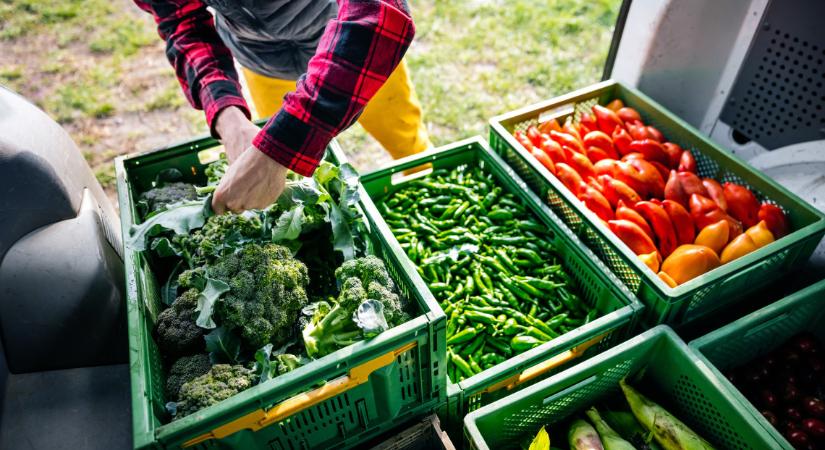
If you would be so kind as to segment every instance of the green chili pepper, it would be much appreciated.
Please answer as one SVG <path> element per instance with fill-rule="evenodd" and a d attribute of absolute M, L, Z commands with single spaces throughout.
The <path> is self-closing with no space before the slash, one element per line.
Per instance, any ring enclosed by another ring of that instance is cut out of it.
<path fill-rule="evenodd" d="M 478 330 L 473 327 L 467 327 L 447 339 L 447 345 L 452 345 L 461 343 L 466 342 L 474 338 L 478 334 Z"/>
<path fill-rule="evenodd" d="M 517 335 L 512 338 L 510 342 L 510 346 L 515 353 L 521 353 L 525 351 L 529 350 L 543 343 L 542 341 L 532 336 L 526 335 Z"/>

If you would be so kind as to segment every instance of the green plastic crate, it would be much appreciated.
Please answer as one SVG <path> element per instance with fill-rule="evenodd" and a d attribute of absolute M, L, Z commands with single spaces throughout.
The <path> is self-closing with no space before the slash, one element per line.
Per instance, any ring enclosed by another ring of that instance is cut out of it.
<path fill-rule="evenodd" d="M 810 332 L 817 336 L 821 342 L 825 342 L 825 279 L 691 342 L 689 346 L 697 353 L 702 364 L 710 370 L 713 381 L 733 397 L 773 439 L 772 448 L 781 448 L 792 449 L 791 444 L 763 417 L 759 411 L 721 372 L 744 364 L 775 349 L 796 334 L 805 331 Z"/>
<path fill-rule="evenodd" d="M 697 366 L 695 356 L 669 327 L 661 325 L 635 337 L 618 346 L 524 390 L 469 414 L 464 420 L 466 440 L 471 448 L 479 450 L 503 450 L 516 448 L 525 436 L 533 437 L 541 426 L 548 425 L 552 430 L 554 425 L 608 400 L 623 398 L 619 384 L 620 379 L 627 377 L 628 382 L 676 416 L 717 448 L 734 449 L 770 449 L 770 438 L 753 419 L 724 389 L 720 389 L 707 370 Z"/>
<path fill-rule="evenodd" d="M 443 376 L 446 321 L 444 315 L 405 256 L 392 251 L 383 236 L 373 231 L 368 236 L 375 253 L 384 260 L 401 291 L 421 311 L 415 318 L 372 339 L 347 347 L 286 374 L 247 390 L 225 401 L 174 422 L 164 424 L 164 372 L 159 351 L 152 335 L 153 325 L 160 308 L 158 281 L 152 273 L 146 253 L 124 249 L 125 262 L 132 396 L 134 448 L 190 448 L 197 449 L 228 448 L 309 449 L 337 447 L 350 448 L 397 425 L 436 409 L 446 401 L 446 388 Z M 209 137 L 144 154 L 117 158 L 116 168 L 122 227 L 124 235 L 138 218 L 135 206 L 136 195 L 150 187 L 160 169 L 179 168 L 189 182 L 204 182 L 204 160 L 217 155 L 218 142 Z M 327 150 L 326 159 L 336 163 L 345 160 L 340 149 L 334 141 Z M 367 224 L 370 230 L 376 229 L 368 217 Z"/>
<path fill-rule="evenodd" d="M 825 215 L 766 176 L 712 142 L 688 124 L 642 93 L 615 81 L 605 81 L 541 103 L 490 119 L 490 141 L 492 146 L 552 208 L 564 221 L 632 290 L 646 307 L 644 322 L 648 326 L 664 323 L 681 325 L 711 313 L 770 283 L 808 259 L 825 233 Z M 555 177 L 524 149 L 511 134 L 541 121 L 572 115 L 577 122 L 582 111 L 588 111 L 597 101 L 602 104 L 617 98 L 637 110 L 647 124 L 655 125 L 667 139 L 694 153 L 700 176 L 739 183 L 749 187 L 761 201 L 767 200 L 780 206 L 787 212 L 794 232 L 769 245 L 674 288 L 667 286 L 622 242 Z"/>
<path fill-rule="evenodd" d="M 458 426 L 466 413 L 518 389 L 525 387 L 581 356 L 588 356 L 619 343 L 632 332 L 642 307 L 629 290 L 567 228 L 527 187 L 513 171 L 494 153 L 481 138 L 475 137 L 401 160 L 391 167 L 366 174 L 361 177 L 361 182 L 370 201 L 363 198 L 367 216 L 381 217 L 373 202 L 379 202 L 386 195 L 400 188 L 404 182 L 426 175 L 427 171 L 403 178 L 402 171 L 429 163 L 434 169 L 455 167 L 464 164 L 477 164 L 482 161 L 504 189 L 517 195 L 542 223 L 555 233 L 554 245 L 558 250 L 564 264 L 582 298 L 591 306 L 598 308 L 602 315 L 592 322 L 484 371 L 457 384 L 448 379 L 448 411 L 444 418 L 448 429 Z M 386 223 L 381 219 L 376 221 L 380 233 L 388 236 L 394 251 L 404 252 Z"/>

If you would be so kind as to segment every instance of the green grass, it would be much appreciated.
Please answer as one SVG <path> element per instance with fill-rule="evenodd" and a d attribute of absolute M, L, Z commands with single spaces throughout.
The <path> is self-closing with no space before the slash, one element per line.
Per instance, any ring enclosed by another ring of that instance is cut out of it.
<path fill-rule="evenodd" d="M 96 32 L 95 36 L 89 45 L 90 49 L 94 52 L 103 53 L 108 53 L 126 57 L 133 55 L 142 47 L 148 45 L 157 41 L 157 34 L 152 32 L 144 27 L 142 22 L 136 21 L 128 17 L 124 17 L 111 21 L 107 21 L 104 27 Z"/>
<path fill-rule="evenodd" d="M 46 98 L 42 106 L 48 111 L 60 122 L 65 123 L 70 122 L 82 117 L 101 118 L 113 115 L 116 110 L 108 92 L 118 81 L 118 73 L 116 69 L 103 66 L 97 66 L 81 74 L 76 81 L 58 87 L 53 94 Z"/>
<path fill-rule="evenodd" d="M 490 117 L 599 81 L 601 76 L 620 2 L 616 0 L 486 0 L 464 1 L 423 0 L 411 3 L 417 31 L 415 42 L 406 56 L 433 142 L 439 145 L 477 134 L 486 135 L 486 124 Z M 345 148 L 363 148 L 365 132 L 359 127 L 354 127 L 340 138 Z"/>

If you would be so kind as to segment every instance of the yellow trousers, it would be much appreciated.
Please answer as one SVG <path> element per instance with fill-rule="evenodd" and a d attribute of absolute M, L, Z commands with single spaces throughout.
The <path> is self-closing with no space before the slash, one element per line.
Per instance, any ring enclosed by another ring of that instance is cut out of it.
<path fill-rule="evenodd" d="M 422 120 L 422 110 L 408 73 L 407 64 L 403 60 L 366 106 L 358 121 L 368 133 L 372 136 L 396 159 L 421 152 L 432 146 Z M 271 78 L 243 68 L 243 73 L 250 91 L 251 96 L 259 117 L 268 117 L 279 111 L 286 93 L 296 90 L 296 81 Z"/>

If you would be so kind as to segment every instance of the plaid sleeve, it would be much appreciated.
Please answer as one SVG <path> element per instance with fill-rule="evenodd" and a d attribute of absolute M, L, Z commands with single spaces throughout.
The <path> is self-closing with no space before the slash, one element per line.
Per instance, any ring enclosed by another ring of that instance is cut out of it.
<path fill-rule="evenodd" d="M 333 137 L 354 123 L 367 103 L 375 94 L 400 62 L 414 35 L 414 26 L 405 0 L 339 0 L 338 17 L 329 22 L 321 39 L 316 53 L 309 63 L 307 73 L 298 81 L 296 90 L 286 96 L 282 107 L 267 123 L 253 141 L 254 146 L 284 166 L 304 176 L 310 176 L 318 165 L 327 145 Z"/>
<path fill-rule="evenodd" d="M 166 55 L 173 67 L 187 99 L 193 107 L 204 110 L 212 135 L 218 137 L 214 129 L 214 119 L 219 111 L 228 106 L 238 106 L 250 118 L 249 109 L 241 93 L 241 89 L 231 53 L 221 40 L 214 26 L 213 17 L 208 11 L 205 4 L 198 0 L 135 0 L 136 4 L 142 9 L 152 14 L 158 26 L 158 33 L 166 42 Z"/>

